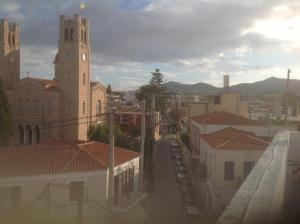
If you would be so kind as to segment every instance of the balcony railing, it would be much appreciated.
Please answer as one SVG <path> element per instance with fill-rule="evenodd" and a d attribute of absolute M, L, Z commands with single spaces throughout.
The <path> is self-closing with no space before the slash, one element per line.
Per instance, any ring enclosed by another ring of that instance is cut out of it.
<path fill-rule="evenodd" d="M 291 218 L 292 216 L 288 214 L 287 208 L 293 207 L 299 209 L 300 199 L 299 201 L 300 187 L 297 188 L 298 192 L 292 191 L 292 186 L 296 182 L 291 183 L 295 171 L 299 170 L 300 158 L 299 146 L 300 144 L 300 132 L 281 132 L 276 135 L 274 139 L 258 161 L 231 201 L 218 220 L 216 224 L 229 224 L 252 223 L 287 223 L 287 217 Z M 293 211 L 296 218 L 300 215 L 299 211 Z M 299 185 L 300 180 L 298 175 L 296 179 Z"/>

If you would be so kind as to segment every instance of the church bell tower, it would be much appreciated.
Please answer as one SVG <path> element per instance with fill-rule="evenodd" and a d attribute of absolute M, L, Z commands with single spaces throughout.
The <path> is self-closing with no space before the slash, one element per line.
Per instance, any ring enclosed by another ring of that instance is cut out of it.
<path fill-rule="evenodd" d="M 61 137 L 70 140 L 87 140 L 87 135 L 90 105 L 89 99 L 90 93 L 90 54 L 89 31 L 89 24 L 88 20 L 76 14 L 70 18 L 61 14 L 60 18 L 58 52 L 54 62 L 55 66 L 55 78 L 62 93 L 61 108 L 62 116 L 64 124 L 61 130 Z"/>
<path fill-rule="evenodd" d="M 19 28 L 18 24 L 14 23 L 15 24 L 9 24 L 7 19 L 1 19 L 0 22 L 0 77 L 2 81 L 4 86 L 4 90 L 8 91 L 13 89 L 13 85 L 20 80 L 20 48 L 19 39 L 20 41 L 19 32 Z"/>

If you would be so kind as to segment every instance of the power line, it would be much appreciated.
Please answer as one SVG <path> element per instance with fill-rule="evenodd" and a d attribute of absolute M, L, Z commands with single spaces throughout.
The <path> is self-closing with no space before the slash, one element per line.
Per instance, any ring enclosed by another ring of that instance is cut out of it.
<path fill-rule="evenodd" d="M 102 117 L 107 115 L 107 113 L 104 113 L 100 114 L 91 116 L 81 117 L 65 120 L 61 120 L 60 122 L 56 121 L 55 120 L 54 124 L 46 123 L 37 123 L 33 125 L 36 126 L 43 126 L 38 128 L 40 129 L 48 129 L 54 127 L 60 127 L 61 124 L 67 123 L 72 121 L 76 121 L 84 119 L 95 118 L 99 118 L 103 120 L 99 120 L 102 121 L 105 119 L 102 119 Z M 14 129 L 19 129 L 20 125 L 16 126 L 18 127 L 14 127 Z M 89 121 L 87 122 L 83 122 L 86 123 L 93 123 Z M 21 123 L 29 123 L 31 122 L 23 122 Z M 79 121 L 78 124 L 81 124 Z M 58 124 L 55 126 L 53 125 Z M 74 126 L 74 123 L 73 124 Z"/>

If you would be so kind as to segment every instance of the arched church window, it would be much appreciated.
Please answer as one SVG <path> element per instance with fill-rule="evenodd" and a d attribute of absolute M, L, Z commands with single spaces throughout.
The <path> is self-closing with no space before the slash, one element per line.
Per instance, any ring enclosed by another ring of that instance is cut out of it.
<path fill-rule="evenodd" d="M 8 43 L 11 44 L 11 33 L 9 31 L 8 36 Z"/>
<path fill-rule="evenodd" d="M 87 40 L 86 29 L 85 31 L 84 29 L 84 41 L 86 44 Z"/>
<path fill-rule="evenodd" d="M 14 46 L 16 41 L 15 40 L 15 34 L 12 34 L 12 43 Z"/>
<path fill-rule="evenodd" d="M 69 35 L 68 28 L 65 28 L 64 35 L 65 42 L 66 41 L 70 40 L 69 39 Z"/>
<path fill-rule="evenodd" d="M 70 35 L 69 35 L 71 42 L 73 39 L 73 32 L 74 34 L 73 28 L 70 28 Z"/>
<path fill-rule="evenodd" d="M 101 101 L 99 100 L 97 100 L 96 105 L 96 115 L 97 115 L 101 113 Z"/>
<path fill-rule="evenodd" d="M 85 102 L 83 102 L 83 104 L 82 113 L 85 114 Z"/>

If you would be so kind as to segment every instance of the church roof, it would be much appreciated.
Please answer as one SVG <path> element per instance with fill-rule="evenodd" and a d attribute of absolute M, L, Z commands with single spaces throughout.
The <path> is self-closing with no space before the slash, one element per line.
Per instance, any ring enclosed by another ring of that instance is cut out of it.
<path fill-rule="evenodd" d="M 92 81 L 91 80 L 90 85 L 92 88 L 96 88 L 97 86 L 102 88 L 106 90 L 106 87 L 98 81 Z"/>
<path fill-rule="evenodd" d="M 52 80 L 37 78 L 29 77 L 28 79 L 41 83 L 44 87 L 45 90 L 50 91 L 56 91 L 60 90 L 58 88 L 58 84 L 56 80 Z"/>

